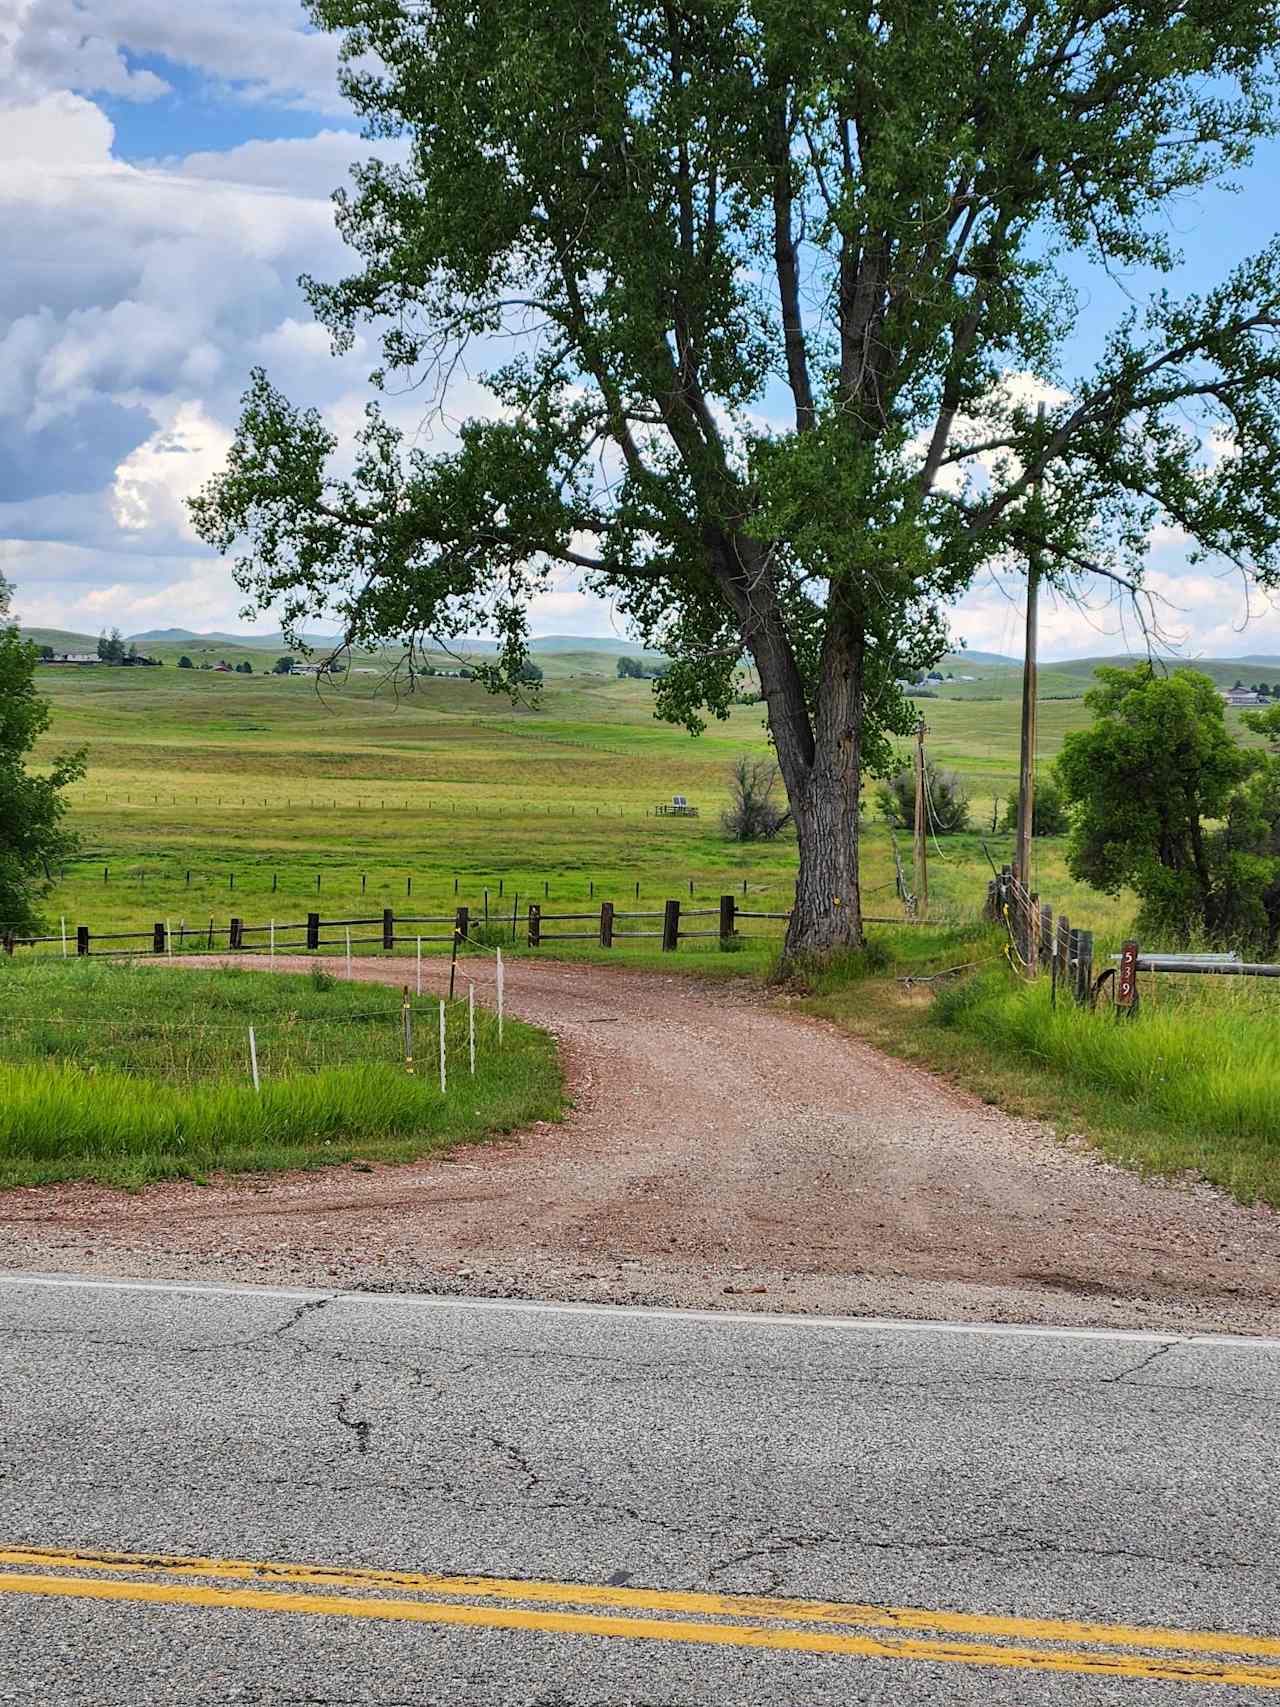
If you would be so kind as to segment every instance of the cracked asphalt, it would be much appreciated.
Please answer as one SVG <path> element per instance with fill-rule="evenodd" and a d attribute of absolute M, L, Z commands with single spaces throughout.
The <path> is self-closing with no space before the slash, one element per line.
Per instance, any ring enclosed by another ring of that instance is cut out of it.
<path fill-rule="evenodd" d="M 744 1594 L 1266 1637 L 1280 1634 L 1280 1476 L 1274 1451 L 1280 1344 L 1262 1342 L 737 1316 L 407 1297 L 34 1281 L 9 1275 L 0 1285 L 0 1546 L 283 1562 L 725 1595 Z M 79 1703 L 411 1704 L 415 1707 L 675 1707 L 679 1704 L 1004 1704 L 1255 1701 L 1256 1687 L 1036 1670 L 917 1657 L 758 1649 L 711 1645 L 549 1629 L 448 1625 L 299 1609 L 293 1616 L 221 1605 L 7 1593 L 0 1569 L 0 1701 Z"/>

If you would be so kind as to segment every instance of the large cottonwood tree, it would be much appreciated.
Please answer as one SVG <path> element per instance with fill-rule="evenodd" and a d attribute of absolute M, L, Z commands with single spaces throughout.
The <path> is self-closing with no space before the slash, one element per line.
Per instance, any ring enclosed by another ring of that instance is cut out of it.
<path fill-rule="evenodd" d="M 403 157 L 369 161 L 335 205 L 358 270 L 337 284 L 309 283 L 310 302 L 344 351 L 367 324 L 381 341 L 380 384 L 425 384 L 448 403 L 466 344 L 485 352 L 489 403 L 462 420 L 449 449 L 408 442 L 374 406 L 353 448 L 255 372 L 230 460 L 193 505 L 204 538 L 238 554 L 240 584 L 293 634 L 321 610 L 338 610 L 351 644 L 495 625 L 505 640 L 489 684 L 518 681 L 530 598 L 562 564 L 616 602 L 642 641 L 676 660 L 657 690 L 660 713 L 691 725 L 728 707 L 743 650 L 755 661 L 799 842 L 791 952 L 860 941 L 857 828 L 860 785 L 912 714 L 895 681 L 942 650 L 945 606 L 987 562 L 1031 552 L 1061 585 L 1093 572 L 1134 588 L 1154 523 L 1178 525 L 1203 549 L 1267 579 L 1280 572 L 1280 531 L 1268 491 L 1280 448 L 1280 253 L 1273 247 L 1195 300 L 1160 295 L 1116 324 L 1093 372 L 1064 372 L 1061 353 L 1080 309 L 1065 270 L 1073 254 L 1116 270 L 1172 269 L 1168 205 L 1236 168 L 1271 129 L 1280 7 L 1251 0 L 902 0 L 871 6 L 820 0 L 575 0 L 311 0 L 317 25 L 343 34 L 346 93 L 374 136 L 402 138 Z M 1035 375 L 1056 399 L 1038 424 L 1031 390 L 1008 375 Z"/>

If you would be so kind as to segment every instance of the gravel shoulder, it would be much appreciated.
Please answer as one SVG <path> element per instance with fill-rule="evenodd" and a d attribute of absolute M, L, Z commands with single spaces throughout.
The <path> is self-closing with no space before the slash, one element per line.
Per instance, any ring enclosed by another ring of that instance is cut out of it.
<path fill-rule="evenodd" d="M 135 1197 L 89 1185 L 20 1189 L 0 1197 L 0 1264 L 15 1270 L 229 1280 L 655 1304 L 1280 1334 L 1280 1217 L 1264 1207 L 1244 1208 L 1206 1185 L 1145 1180 L 840 1033 L 835 1027 L 790 1013 L 752 985 L 519 960 L 506 966 L 507 1009 L 557 1034 L 574 1105 L 566 1122 L 417 1164 L 153 1186 Z M 354 964 L 356 977 L 398 985 L 412 979 L 412 963 L 367 959 Z M 468 962 L 479 1000 L 493 1000 L 491 962 Z M 310 964 L 278 957 L 282 971 Z"/>

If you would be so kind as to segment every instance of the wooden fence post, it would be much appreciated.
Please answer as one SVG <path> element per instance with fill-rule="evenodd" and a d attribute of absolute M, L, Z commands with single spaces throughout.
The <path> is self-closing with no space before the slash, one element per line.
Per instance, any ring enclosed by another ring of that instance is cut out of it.
<path fill-rule="evenodd" d="M 382 917 L 382 945 L 385 950 L 390 951 L 394 949 L 394 912 L 390 909 L 384 909 Z"/>
<path fill-rule="evenodd" d="M 8 956 L 12 956 L 14 949 L 14 937 L 10 932 L 6 931 L 0 939 L 0 946 L 2 946 L 4 954 Z"/>
<path fill-rule="evenodd" d="M 156 922 L 153 926 L 153 954 L 162 955 L 165 951 L 165 927 L 163 922 Z"/>
<path fill-rule="evenodd" d="M 1054 950 L 1055 941 L 1052 906 L 1045 904 L 1040 908 L 1040 954 L 1042 962 L 1051 960 Z"/>
<path fill-rule="evenodd" d="M 736 905 L 735 898 L 731 893 L 720 896 L 719 935 L 722 945 L 736 934 L 735 918 L 736 914 Z"/>
<path fill-rule="evenodd" d="M 306 935 L 306 946 L 308 950 L 316 950 L 319 946 L 320 916 L 317 912 L 309 912 L 307 916 Z"/>
<path fill-rule="evenodd" d="M 240 918 L 232 917 L 230 921 L 229 942 L 229 948 L 234 951 L 243 949 L 242 939 L 243 923 Z"/>
<path fill-rule="evenodd" d="M 609 902 L 603 902 L 600 911 L 600 947 L 605 948 L 612 948 L 613 940 L 614 905 Z"/>
<path fill-rule="evenodd" d="M 463 905 L 457 908 L 455 920 L 455 933 L 459 941 L 467 941 L 469 934 L 469 906 Z"/>
<path fill-rule="evenodd" d="M 535 903 L 530 903 L 528 911 L 528 944 L 531 948 L 540 946 L 540 906 Z"/>
<path fill-rule="evenodd" d="M 1092 998 L 1093 962 L 1093 949 L 1094 939 L 1093 932 L 1089 930 L 1081 930 L 1078 934 L 1079 939 L 1078 960 L 1078 1000 L 1083 1005 L 1089 1004 Z"/>
<path fill-rule="evenodd" d="M 679 932 L 680 904 L 678 900 L 670 899 L 665 902 L 662 945 L 663 951 L 673 951 L 678 947 Z"/>
<path fill-rule="evenodd" d="M 89 955 L 90 932 L 88 927 L 82 926 L 76 926 L 76 952 L 78 957 L 84 957 Z"/>
<path fill-rule="evenodd" d="M 1041 911 L 1038 892 L 1031 892 L 1028 901 L 1026 915 L 1026 948 L 1024 957 L 1026 961 L 1026 970 L 1029 978 L 1035 978 L 1039 971 L 1039 952 L 1042 928 Z"/>

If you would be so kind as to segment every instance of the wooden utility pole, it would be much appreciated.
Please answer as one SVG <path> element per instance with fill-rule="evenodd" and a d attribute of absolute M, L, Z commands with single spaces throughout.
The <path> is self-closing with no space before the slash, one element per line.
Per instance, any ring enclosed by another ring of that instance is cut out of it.
<path fill-rule="evenodd" d="M 1028 557 L 1026 604 L 1026 624 L 1023 674 L 1019 788 L 1014 872 L 1025 892 L 1031 881 L 1031 847 L 1033 826 L 1037 724 L 1038 656 L 1038 600 L 1041 572 L 1039 552 L 1033 548 Z M 1037 526 L 1040 518 L 1040 480 L 1038 476 L 1031 484 L 1030 509 Z M 1043 424 L 1044 406 L 1042 401 L 1037 412 L 1038 426 Z"/>
<path fill-rule="evenodd" d="M 927 918 L 928 904 L 927 850 L 926 837 L 926 780 L 924 738 L 928 731 L 924 720 L 920 718 L 916 730 L 917 741 L 915 764 L 914 869 L 916 900 L 916 917 Z"/>

